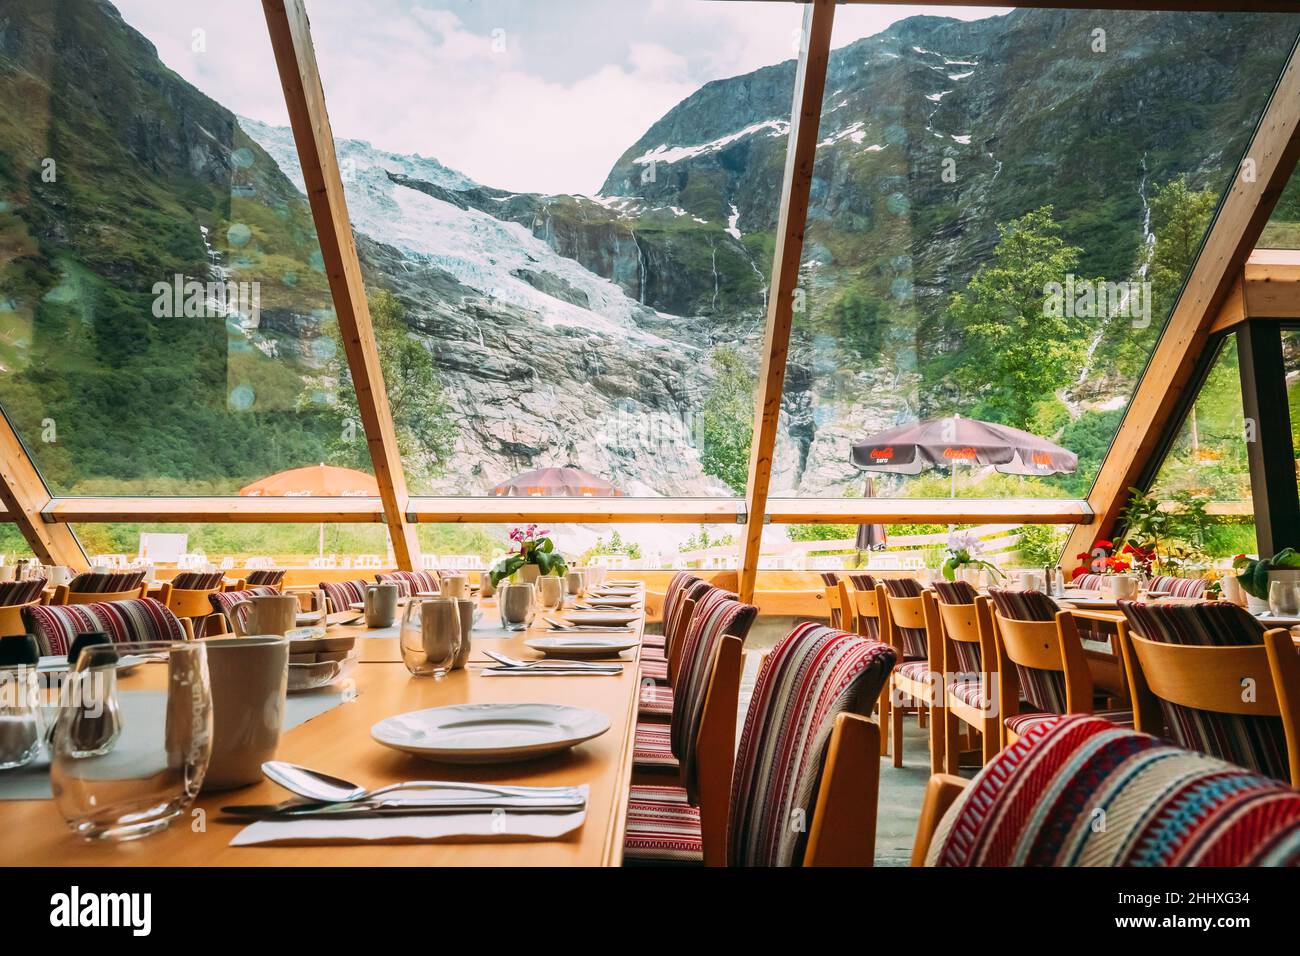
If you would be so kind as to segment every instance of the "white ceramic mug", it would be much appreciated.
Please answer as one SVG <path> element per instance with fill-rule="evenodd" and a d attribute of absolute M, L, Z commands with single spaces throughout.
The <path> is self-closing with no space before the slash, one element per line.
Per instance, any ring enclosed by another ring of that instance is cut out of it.
<path fill-rule="evenodd" d="M 366 626 L 373 629 L 386 628 L 392 626 L 396 619 L 398 602 L 398 587 L 393 583 L 367 586 L 363 604 Z"/>
<path fill-rule="evenodd" d="M 563 606 L 565 590 L 565 581 L 557 575 L 544 575 L 539 578 L 537 589 L 537 598 L 542 610 L 557 610 Z"/>
<path fill-rule="evenodd" d="M 234 632 L 239 637 L 266 635 L 282 636 L 296 627 L 299 608 L 298 598 L 294 594 L 253 595 L 234 607 L 232 614 Z"/>
<path fill-rule="evenodd" d="M 55 586 L 64 585 L 68 583 L 70 579 L 69 569 L 64 566 L 50 566 L 46 569 L 49 583 Z"/>
<path fill-rule="evenodd" d="M 1115 600 L 1131 600 L 1137 597 L 1138 583 L 1136 576 L 1129 574 L 1115 574 L 1107 577 L 1108 590 Z"/>
<path fill-rule="evenodd" d="M 574 596 L 578 596 L 582 595 L 585 589 L 585 582 L 586 578 L 585 573 L 581 570 L 569 570 L 565 577 L 567 593 Z"/>
<path fill-rule="evenodd" d="M 479 582 L 480 586 L 479 593 L 480 598 L 491 598 L 496 592 L 491 580 L 491 573 L 487 570 L 479 571 Z"/>
<path fill-rule="evenodd" d="M 206 639 L 208 669 L 211 689 L 213 719 L 211 759 L 201 788 L 206 791 L 226 789 L 258 783 L 262 780 L 261 763 L 274 758 L 283 729 L 290 643 L 281 636 Z"/>
<path fill-rule="evenodd" d="M 469 592 L 469 584 L 467 575 L 457 573 L 442 576 L 440 586 L 441 596 L 457 600 L 467 597 Z"/>

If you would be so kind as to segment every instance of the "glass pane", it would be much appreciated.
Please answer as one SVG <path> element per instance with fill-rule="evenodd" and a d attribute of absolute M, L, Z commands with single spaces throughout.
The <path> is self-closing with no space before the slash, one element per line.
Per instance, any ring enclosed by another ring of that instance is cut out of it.
<path fill-rule="evenodd" d="M 776 493 L 829 497 L 863 494 L 863 465 L 876 470 L 875 495 L 907 497 L 1078 497 L 1086 494 L 1223 193 L 1230 183 L 1300 26 L 1297 16 L 1023 9 L 961 23 L 945 17 L 902 19 L 922 9 L 889 7 L 890 27 L 837 16 L 813 185 L 775 471 Z M 1012 436 L 980 423 L 1017 428 L 1032 436 Z"/>
<path fill-rule="evenodd" d="M 172 3 L 121 0 L 115 6 L 97 3 L 8 5 L 0 66 L 0 259 L 0 398 L 54 494 L 225 494 L 280 470 L 331 461 L 369 471 L 364 440 L 341 422 L 355 402 L 339 374 L 336 324 L 307 200 L 285 171 L 247 131 L 254 119 L 282 126 L 288 121 L 260 5 L 256 0 L 229 0 L 191 16 Z"/>
<path fill-rule="evenodd" d="M 313 2 L 312 28 L 410 487 L 414 494 L 485 495 L 502 482 L 532 469 L 574 464 L 630 495 L 731 496 L 744 491 L 753 396 L 793 89 L 795 44 L 802 18 L 798 4 L 673 1 L 612 6 L 600 0 L 563 0 L 541 4 L 502 0 L 447 0 L 412 6 L 387 3 L 381 27 L 367 7 Z M 285 167 L 294 165 L 284 132 L 264 127 L 252 133 Z"/>
<path fill-rule="evenodd" d="M 25 538 L 13 523 L 0 523 L 0 565 L 10 564 L 14 558 L 29 558 L 34 557 L 32 551 Z"/>
<path fill-rule="evenodd" d="M 1234 555 L 1256 551 L 1255 531 L 1235 335 L 1227 340 L 1160 470 L 1147 500 L 1160 505 L 1170 526 L 1159 538 L 1158 556 L 1169 565 L 1166 573 L 1195 577 L 1206 567 L 1227 568 Z M 1140 526 L 1134 532 L 1141 542 L 1152 536 Z"/>
<path fill-rule="evenodd" d="M 1293 172 L 1257 244 L 1258 248 L 1279 249 L 1300 249 L 1300 181 Z"/>

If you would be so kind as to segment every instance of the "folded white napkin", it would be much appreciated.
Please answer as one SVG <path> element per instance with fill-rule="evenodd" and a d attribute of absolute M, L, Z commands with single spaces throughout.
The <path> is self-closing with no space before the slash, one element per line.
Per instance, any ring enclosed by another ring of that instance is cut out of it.
<path fill-rule="evenodd" d="M 343 844 L 450 842 L 508 842 L 558 839 L 580 828 L 585 823 L 586 809 L 566 814 L 545 814 L 518 812 L 475 813 L 328 819 L 322 818 L 258 821 L 242 829 L 231 841 L 231 846 Z M 586 784 L 579 787 L 585 799 L 590 791 Z"/>

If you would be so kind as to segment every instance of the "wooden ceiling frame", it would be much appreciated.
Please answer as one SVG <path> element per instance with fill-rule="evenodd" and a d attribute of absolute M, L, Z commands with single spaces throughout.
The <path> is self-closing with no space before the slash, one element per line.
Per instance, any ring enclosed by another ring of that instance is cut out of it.
<path fill-rule="evenodd" d="M 6 517 L 15 523 L 35 555 L 45 564 L 67 566 L 79 571 L 89 569 L 89 561 L 70 526 L 47 522 L 43 513 L 52 500 L 47 486 L 6 414 L 0 409 L 0 498 L 6 507 Z"/>
<path fill-rule="evenodd" d="M 798 63 L 796 68 L 786 162 L 783 174 L 761 366 L 756 390 L 755 411 L 747 485 L 747 505 L 739 579 L 740 600 L 751 601 L 757 574 L 786 370 L 807 214 L 831 42 L 835 3 L 831 0 L 816 0 L 805 7 Z"/>
<path fill-rule="evenodd" d="M 415 529 L 406 519 L 409 497 L 384 380 L 320 77 L 303 0 L 263 0 L 263 7 L 338 322 L 387 527 L 398 568 L 410 570 L 420 566 L 420 551 Z"/>
<path fill-rule="evenodd" d="M 1298 43 L 1292 50 L 1227 195 L 1223 198 L 1189 275 L 1131 399 L 1087 499 L 1096 517 L 1095 525 L 1075 527 L 1063 552 L 1067 557 L 1090 550 L 1097 539 L 1113 535 L 1130 490 L 1155 474 L 1154 462 L 1162 445 L 1167 447 L 1166 432 L 1178 426 L 1178 408 L 1186 407 L 1189 397 L 1184 395 L 1203 352 L 1211 345 L 1222 311 L 1245 299 L 1247 264 L 1279 197 L 1300 159 L 1300 47 Z"/>

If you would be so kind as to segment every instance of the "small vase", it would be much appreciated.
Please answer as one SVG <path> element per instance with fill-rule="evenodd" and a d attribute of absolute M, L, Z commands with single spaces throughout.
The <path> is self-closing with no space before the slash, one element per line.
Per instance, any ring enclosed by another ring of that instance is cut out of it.
<path fill-rule="evenodd" d="M 523 583 L 536 585 L 540 577 L 540 566 L 535 564 L 525 564 L 518 569 L 518 579 L 520 583 Z"/>

